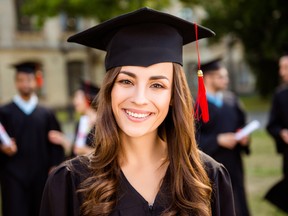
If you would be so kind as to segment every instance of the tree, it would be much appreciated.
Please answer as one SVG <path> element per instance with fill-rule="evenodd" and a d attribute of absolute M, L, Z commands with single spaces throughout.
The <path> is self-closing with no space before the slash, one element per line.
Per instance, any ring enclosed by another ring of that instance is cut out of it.
<path fill-rule="evenodd" d="M 230 34 L 233 38 L 242 42 L 245 48 L 245 58 L 256 77 L 256 87 L 261 96 L 267 96 L 273 91 L 278 83 L 278 60 L 285 44 L 287 47 L 288 39 L 288 29 L 287 25 L 288 19 L 288 0 L 271 0 L 267 1 L 259 0 L 198 0 L 198 4 L 202 5 L 207 12 L 208 16 L 207 18 L 202 24 L 211 28 L 216 32 L 216 39 L 219 39 L 223 36 Z M 192 2 L 195 3 L 195 0 L 181 0 L 187 4 Z"/>
<path fill-rule="evenodd" d="M 57 15 L 61 12 L 65 13 L 69 16 L 91 17 L 95 18 L 101 22 L 117 15 L 130 11 L 134 10 L 141 7 L 147 6 L 152 8 L 159 9 L 169 5 L 170 0 L 163 0 L 159 1 L 151 0 L 25 0 L 25 3 L 23 9 L 24 12 L 31 15 L 37 15 L 42 21 L 49 17 Z"/>

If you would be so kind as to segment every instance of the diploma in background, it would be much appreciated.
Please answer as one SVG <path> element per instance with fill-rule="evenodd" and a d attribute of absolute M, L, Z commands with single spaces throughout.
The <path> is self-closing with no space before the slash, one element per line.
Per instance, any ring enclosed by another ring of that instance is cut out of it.
<path fill-rule="evenodd" d="M 0 138 L 2 142 L 2 144 L 6 146 L 10 146 L 11 144 L 11 140 L 5 129 L 1 123 L 0 124 Z"/>
<path fill-rule="evenodd" d="M 254 120 L 248 124 L 235 134 L 235 136 L 236 140 L 240 140 L 244 137 L 248 135 L 260 127 L 260 125 L 259 121 L 255 120 Z"/>
<path fill-rule="evenodd" d="M 76 138 L 75 145 L 77 147 L 81 147 L 85 146 L 86 142 L 87 135 L 89 132 L 90 127 L 89 123 L 89 119 L 88 116 L 84 115 L 80 117 L 78 129 Z"/>

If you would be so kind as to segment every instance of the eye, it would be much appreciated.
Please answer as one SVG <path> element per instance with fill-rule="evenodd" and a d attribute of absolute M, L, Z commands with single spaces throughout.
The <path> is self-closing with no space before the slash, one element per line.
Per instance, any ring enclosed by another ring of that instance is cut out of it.
<path fill-rule="evenodd" d="M 133 84 L 130 80 L 124 79 L 120 80 L 118 82 L 124 85 L 132 85 Z"/>
<path fill-rule="evenodd" d="M 151 85 L 151 87 L 156 88 L 164 88 L 164 86 L 163 85 L 158 83 L 155 83 Z"/>

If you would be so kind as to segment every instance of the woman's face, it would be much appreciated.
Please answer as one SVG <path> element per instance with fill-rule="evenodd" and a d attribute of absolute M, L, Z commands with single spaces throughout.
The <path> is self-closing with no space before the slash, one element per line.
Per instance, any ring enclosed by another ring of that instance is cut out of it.
<path fill-rule="evenodd" d="M 229 79 L 228 72 L 226 68 L 220 68 L 220 69 L 216 71 L 212 74 L 213 78 L 213 86 L 216 91 L 222 91 L 227 89 L 229 84 Z"/>
<path fill-rule="evenodd" d="M 81 114 L 85 113 L 85 112 L 89 106 L 86 99 L 84 92 L 81 90 L 77 90 L 74 95 L 73 102 L 73 104 L 75 108 L 76 112 L 80 113 Z"/>
<path fill-rule="evenodd" d="M 173 78 L 173 63 L 160 63 L 152 65 L 148 67 L 130 66 L 124 66 L 117 77 L 113 86 L 111 94 L 113 113 L 117 123 L 122 132 L 131 137 L 140 137 L 150 133 L 157 133 L 157 128 L 164 120 L 168 112 L 171 99 Z"/>

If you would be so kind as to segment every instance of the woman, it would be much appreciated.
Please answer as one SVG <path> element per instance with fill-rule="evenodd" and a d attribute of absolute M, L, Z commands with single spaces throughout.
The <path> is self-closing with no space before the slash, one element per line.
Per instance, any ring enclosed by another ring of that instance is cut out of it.
<path fill-rule="evenodd" d="M 117 17 L 69 38 L 68 41 L 75 42 L 88 46 L 107 51 L 105 62 L 107 73 L 100 90 L 97 102 L 98 106 L 97 110 L 95 152 L 88 157 L 79 157 L 65 163 L 52 173 L 46 185 L 42 202 L 41 215 L 107 215 L 116 216 L 123 215 L 127 216 L 156 215 L 197 215 L 205 216 L 212 215 L 231 216 L 235 215 L 229 175 L 224 167 L 197 149 L 194 133 L 194 127 L 191 96 L 182 67 L 182 45 L 195 40 L 194 24 L 168 14 L 145 8 Z M 212 36 L 213 32 L 198 25 L 199 38 Z"/>
<path fill-rule="evenodd" d="M 70 157 L 75 157 L 75 156 L 88 154 L 94 151 L 93 144 L 95 129 L 94 124 L 95 126 L 96 117 L 97 115 L 95 105 L 93 102 L 95 98 L 99 91 L 98 87 L 87 81 L 82 81 L 79 89 L 75 91 L 73 100 L 73 104 L 76 112 L 81 115 L 79 121 L 76 126 L 75 132 L 75 136 L 72 143 L 62 132 L 57 131 L 53 130 L 49 132 L 48 136 L 50 141 L 55 144 L 62 145 L 65 150 L 67 156 Z"/>

